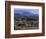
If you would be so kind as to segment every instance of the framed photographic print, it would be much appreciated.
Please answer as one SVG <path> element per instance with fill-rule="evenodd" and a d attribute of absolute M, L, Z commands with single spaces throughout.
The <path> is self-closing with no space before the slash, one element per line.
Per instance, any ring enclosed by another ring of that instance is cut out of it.
<path fill-rule="evenodd" d="M 23 37 L 29 37 L 40 36 L 44 36 L 45 34 L 45 7 L 44 3 L 40 3 L 30 2 L 26 2 L 12 1 L 5 1 L 5 38 L 10 38 Z"/>

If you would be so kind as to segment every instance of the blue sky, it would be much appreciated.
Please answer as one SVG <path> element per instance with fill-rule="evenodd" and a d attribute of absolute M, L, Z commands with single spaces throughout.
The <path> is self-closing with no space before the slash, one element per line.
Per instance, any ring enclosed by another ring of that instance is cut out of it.
<path fill-rule="evenodd" d="M 29 14 L 27 15 L 34 14 L 38 14 L 39 16 L 39 9 L 25 9 L 15 8 L 14 10 L 14 14 Z"/>

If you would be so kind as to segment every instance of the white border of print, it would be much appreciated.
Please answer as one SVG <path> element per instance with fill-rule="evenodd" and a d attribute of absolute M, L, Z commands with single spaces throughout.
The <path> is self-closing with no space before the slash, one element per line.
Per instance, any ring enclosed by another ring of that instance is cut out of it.
<path fill-rule="evenodd" d="M 11 5 L 11 34 L 21 34 L 32 33 L 42 33 L 42 7 L 40 6 L 25 6 L 15 5 Z M 39 9 L 39 29 L 29 30 L 14 30 L 14 8 L 21 8 L 25 9 L 23 8 L 28 9 Z"/>

